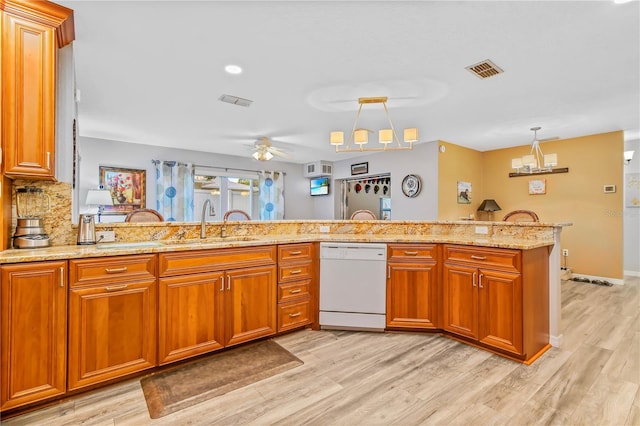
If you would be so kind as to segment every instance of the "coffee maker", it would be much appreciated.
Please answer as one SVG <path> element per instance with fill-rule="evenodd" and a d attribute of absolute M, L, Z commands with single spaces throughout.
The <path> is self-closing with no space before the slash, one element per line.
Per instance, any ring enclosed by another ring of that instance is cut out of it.
<path fill-rule="evenodd" d="M 50 239 L 43 226 L 43 217 L 49 210 L 49 198 L 44 192 L 42 188 L 26 186 L 28 187 L 16 188 L 16 195 L 17 225 L 13 238 L 13 248 L 31 248 L 48 247 L 51 243 Z"/>

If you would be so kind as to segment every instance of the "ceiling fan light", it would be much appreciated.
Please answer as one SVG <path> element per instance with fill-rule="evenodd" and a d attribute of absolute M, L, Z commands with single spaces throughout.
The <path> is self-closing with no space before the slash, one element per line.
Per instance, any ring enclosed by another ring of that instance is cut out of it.
<path fill-rule="evenodd" d="M 344 144 L 344 132 L 340 131 L 332 131 L 334 132 L 330 132 L 330 144 L 333 145 L 339 146 Z"/>
<path fill-rule="evenodd" d="M 406 128 L 408 129 L 404 129 L 404 142 L 409 143 L 417 142 L 418 140 L 418 129 L 416 128 Z"/>
<path fill-rule="evenodd" d="M 368 131 L 366 130 L 356 130 L 354 133 L 354 143 L 358 145 L 368 144 Z"/>
<path fill-rule="evenodd" d="M 552 153 L 550 154 L 546 154 L 543 156 L 544 166 L 547 167 L 552 167 L 557 166 L 558 162 L 556 153 Z"/>
<path fill-rule="evenodd" d="M 393 133 L 391 129 L 381 129 L 383 130 L 379 130 L 379 143 L 387 145 L 393 141 Z"/>

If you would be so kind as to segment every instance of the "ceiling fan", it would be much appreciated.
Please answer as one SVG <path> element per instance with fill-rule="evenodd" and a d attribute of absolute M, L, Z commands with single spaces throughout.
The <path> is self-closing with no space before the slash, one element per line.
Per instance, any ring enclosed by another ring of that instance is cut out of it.
<path fill-rule="evenodd" d="M 271 140 L 267 137 L 261 137 L 253 146 L 253 151 L 252 157 L 257 160 L 262 161 L 266 161 L 270 160 L 276 156 L 287 159 L 292 159 L 291 155 L 272 145 Z"/>

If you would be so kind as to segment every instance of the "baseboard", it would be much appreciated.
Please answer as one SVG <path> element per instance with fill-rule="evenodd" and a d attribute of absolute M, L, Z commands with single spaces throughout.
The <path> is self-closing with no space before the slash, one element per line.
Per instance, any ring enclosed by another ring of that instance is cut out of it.
<path fill-rule="evenodd" d="M 580 274 L 573 273 L 571 278 L 586 278 L 592 281 L 594 280 L 605 281 L 606 281 L 612 284 L 619 285 L 624 285 L 624 279 L 618 279 L 607 277 L 596 276 Z"/>
<path fill-rule="evenodd" d="M 550 344 L 554 347 L 562 347 L 564 341 L 564 337 L 563 334 L 561 334 L 557 336 L 551 335 L 549 335 L 549 344 Z"/>
<path fill-rule="evenodd" d="M 637 271 L 625 270 L 624 273 L 625 276 L 638 277 L 640 277 L 640 271 Z"/>

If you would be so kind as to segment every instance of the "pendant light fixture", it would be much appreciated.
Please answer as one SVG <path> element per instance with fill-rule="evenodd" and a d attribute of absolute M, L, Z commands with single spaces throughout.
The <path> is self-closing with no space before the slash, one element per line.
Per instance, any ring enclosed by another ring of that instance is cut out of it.
<path fill-rule="evenodd" d="M 534 132 L 534 137 L 531 146 L 530 153 L 519 158 L 513 158 L 511 161 L 511 168 L 515 169 L 516 173 L 509 173 L 510 177 L 522 176 L 534 174 L 539 174 L 562 173 L 568 172 L 568 168 L 554 168 L 558 163 L 558 157 L 556 153 L 544 154 L 540 147 L 540 141 L 554 140 L 558 137 L 549 138 L 541 140 L 537 138 L 537 131 L 542 128 L 537 126 L 529 129 Z"/>
<path fill-rule="evenodd" d="M 386 103 L 388 99 L 387 97 L 367 97 L 358 99 L 359 107 L 354 125 L 346 145 L 344 139 L 344 132 L 340 131 L 334 131 L 330 133 L 330 144 L 335 146 L 336 152 L 354 152 L 377 151 L 400 150 L 411 150 L 414 142 L 418 142 L 418 132 L 417 128 L 412 128 L 404 129 L 404 146 L 400 141 L 389 115 Z M 389 123 L 390 128 L 379 130 L 378 135 L 378 141 L 381 146 L 371 147 L 365 147 L 369 142 L 369 133 L 374 133 L 367 129 L 358 128 L 357 124 L 362 110 L 365 104 L 382 104 Z"/>

